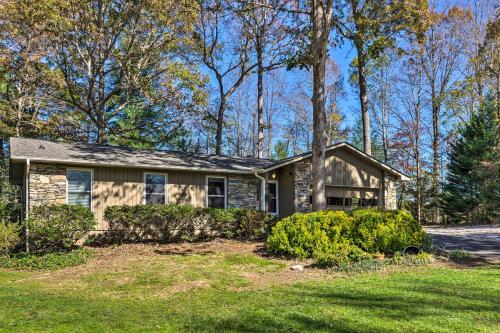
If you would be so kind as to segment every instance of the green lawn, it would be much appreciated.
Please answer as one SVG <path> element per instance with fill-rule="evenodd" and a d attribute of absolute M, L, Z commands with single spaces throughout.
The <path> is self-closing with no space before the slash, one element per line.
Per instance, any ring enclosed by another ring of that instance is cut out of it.
<path fill-rule="evenodd" d="M 230 331 L 235 332 L 425 332 L 495 332 L 500 330 L 500 267 L 460 268 L 426 266 L 367 273 L 344 275 L 315 270 L 302 272 L 289 271 L 289 262 L 263 258 L 250 251 L 198 251 L 193 254 L 179 253 L 144 247 L 141 251 L 131 251 L 121 254 L 119 247 L 104 255 L 98 253 L 95 259 L 85 265 L 56 271 L 28 272 L 0 271 L 0 331 L 101 332 L 119 331 L 210 332 Z"/>

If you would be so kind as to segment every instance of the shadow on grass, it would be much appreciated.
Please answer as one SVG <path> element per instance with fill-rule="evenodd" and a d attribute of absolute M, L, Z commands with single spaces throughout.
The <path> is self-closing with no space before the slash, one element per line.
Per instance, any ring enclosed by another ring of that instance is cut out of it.
<path fill-rule="evenodd" d="M 155 330 L 198 332 L 298 332 L 311 331 L 334 332 L 381 332 L 430 331 L 438 328 L 442 331 L 493 331 L 498 322 L 498 315 L 500 311 L 499 292 L 494 286 L 500 275 L 498 269 L 482 269 L 476 270 L 437 270 L 412 273 L 401 272 L 385 276 L 377 274 L 313 283 L 306 283 L 258 291 L 240 292 L 218 289 L 179 293 L 167 299 L 148 297 L 137 299 L 126 297 L 113 299 L 92 291 L 78 290 L 68 294 L 56 294 L 25 286 L 13 284 L 0 286 L 0 304 L 4 309 L 0 317 L 6 319 L 4 328 L 28 330 L 45 330 L 100 331 L 121 330 L 128 331 Z"/>
<path fill-rule="evenodd" d="M 166 255 L 164 256 L 173 255 L 187 256 L 198 255 L 206 255 L 215 254 L 215 251 L 205 250 L 182 249 L 177 249 L 167 250 L 169 249 L 163 250 L 157 249 L 153 251 L 153 252 L 160 255 Z"/>

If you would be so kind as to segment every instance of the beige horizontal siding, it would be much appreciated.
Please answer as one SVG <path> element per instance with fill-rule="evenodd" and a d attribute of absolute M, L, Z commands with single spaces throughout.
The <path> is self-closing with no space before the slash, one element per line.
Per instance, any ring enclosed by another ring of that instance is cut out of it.
<path fill-rule="evenodd" d="M 206 203 L 205 198 L 205 174 L 193 172 L 177 172 L 168 171 L 162 172 L 131 168 L 105 167 L 94 168 L 93 197 L 93 208 L 97 222 L 97 230 L 106 230 L 108 226 L 104 218 L 104 212 L 106 207 L 118 205 L 135 205 L 144 203 L 144 173 L 162 173 L 166 174 L 168 179 L 167 192 L 168 203 L 186 204 L 190 204 L 196 207 L 204 207 Z"/>

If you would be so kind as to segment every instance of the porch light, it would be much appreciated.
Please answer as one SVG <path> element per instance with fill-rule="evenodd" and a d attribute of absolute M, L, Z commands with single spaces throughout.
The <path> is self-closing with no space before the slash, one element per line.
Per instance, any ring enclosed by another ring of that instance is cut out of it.
<path fill-rule="evenodd" d="M 272 179 L 275 179 L 276 178 L 276 174 L 274 171 L 271 175 Z"/>

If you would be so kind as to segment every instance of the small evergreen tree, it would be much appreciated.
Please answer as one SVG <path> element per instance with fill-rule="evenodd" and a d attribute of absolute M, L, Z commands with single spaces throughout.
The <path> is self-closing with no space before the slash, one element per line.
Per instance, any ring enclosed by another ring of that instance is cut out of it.
<path fill-rule="evenodd" d="M 498 221 L 500 206 L 500 186 L 499 182 L 500 168 L 499 150 L 500 138 L 499 124 L 496 114 L 496 106 L 493 98 L 488 98 L 480 110 L 472 115 L 470 121 L 459 129 L 457 140 L 450 147 L 448 170 L 442 203 L 444 212 L 447 214 L 449 222 L 464 222 L 483 223 Z"/>

